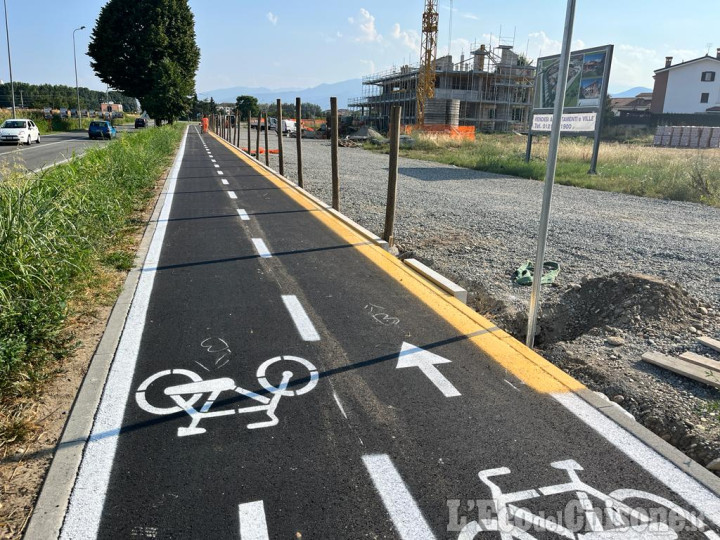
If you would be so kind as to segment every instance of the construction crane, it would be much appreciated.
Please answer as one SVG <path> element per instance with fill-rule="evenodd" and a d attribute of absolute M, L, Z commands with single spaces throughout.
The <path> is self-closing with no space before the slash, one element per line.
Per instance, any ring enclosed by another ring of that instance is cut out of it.
<path fill-rule="evenodd" d="M 437 45 L 438 25 L 439 18 L 438 9 L 438 0 L 426 0 L 422 21 L 422 36 L 419 74 L 418 78 L 417 97 L 417 123 L 420 127 L 424 126 L 425 112 L 425 108 L 427 101 L 433 97 L 435 89 Z"/>

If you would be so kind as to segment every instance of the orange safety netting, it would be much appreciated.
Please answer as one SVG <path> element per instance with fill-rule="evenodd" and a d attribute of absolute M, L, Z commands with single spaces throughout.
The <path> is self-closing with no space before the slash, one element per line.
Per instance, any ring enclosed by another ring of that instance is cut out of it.
<path fill-rule="evenodd" d="M 242 147 L 241 150 L 251 155 L 255 155 L 256 151 L 255 150 L 249 151 L 250 150 L 246 147 Z M 279 154 L 279 150 L 277 149 L 269 149 L 268 152 L 270 154 Z M 265 153 L 265 149 L 261 147 L 259 150 L 261 155 Z"/>
<path fill-rule="evenodd" d="M 404 126 L 405 133 L 409 135 L 414 132 L 437 133 L 447 135 L 453 138 L 472 140 L 475 139 L 475 126 L 455 126 L 440 124 L 433 124 L 431 125 L 425 125 L 422 129 L 416 125 L 408 125 Z"/>

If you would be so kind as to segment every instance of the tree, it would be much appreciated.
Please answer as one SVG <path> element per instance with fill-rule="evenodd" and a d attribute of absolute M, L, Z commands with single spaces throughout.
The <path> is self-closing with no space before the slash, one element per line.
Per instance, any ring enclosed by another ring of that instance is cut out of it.
<path fill-rule="evenodd" d="M 210 113 L 213 114 L 217 114 L 218 108 L 217 110 L 217 105 L 213 98 L 211 96 L 209 105 Z"/>
<path fill-rule="evenodd" d="M 196 72 L 199 64 L 200 52 L 195 40 L 194 19 L 187 0 L 110 0 L 102 9 L 94 27 L 88 51 L 94 71 L 103 82 L 139 100 L 143 109 L 160 125 L 164 121 L 172 122 L 190 110 Z"/>
<path fill-rule="evenodd" d="M 238 96 L 236 100 L 236 108 L 240 110 L 241 117 L 249 118 L 252 116 L 256 116 L 260 111 L 257 98 L 250 96 L 245 95 L 241 96 Z"/>

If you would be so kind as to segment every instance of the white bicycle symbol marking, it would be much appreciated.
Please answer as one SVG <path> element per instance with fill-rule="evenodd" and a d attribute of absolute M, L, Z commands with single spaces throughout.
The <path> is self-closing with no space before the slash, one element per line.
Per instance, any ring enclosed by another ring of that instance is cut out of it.
<path fill-rule="evenodd" d="M 583 467 L 573 460 L 551 462 L 553 468 L 566 470 L 570 482 L 521 491 L 504 493 L 498 485 L 491 481 L 492 477 L 510 474 L 511 470 L 505 467 L 480 471 L 477 476 L 491 491 L 496 518 L 468 522 L 461 530 L 458 540 L 472 540 L 482 532 L 499 532 L 501 540 L 536 540 L 521 524 L 529 525 L 536 531 L 547 532 L 572 540 L 674 540 L 679 536 L 668 524 L 653 520 L 654 516 L 631 507 L 623 502 L 629 499 L 643 499 L 654 503 L 654 508 L 663 507 L 684 521 L 685 525 L 703 533 L 706 538 L 720 540 L 719 536 L 695 515 L 664 498 L 650 493 L 633 489 L 618 489 L 607 495 L 580 480 L 577 471 L 582 471 Z M 587 533 L 576 533 L 554 520 L 536 515 L 526 509 L 519 507 L 517 503 L 545 496 L 565 494 L 574 494 L 584 515 Z M 602 508 L 595 508 L 590 497 L 600 500 L 603 504 Z M 601 519 L 605 515 L 612 528 L 605 529 Z"/>
<path fill-rule="evenodd" d="M 266 412 L 268 420 L 248 424 L 248 430 L 276 426 L 279 421 L 275 411 L 281 398 L 302 395 L 311 391 L 317 384 L 319 376 L 316 367 L 309 361 L 299 357 L 285 355 L 272 358 L 262 363 L 258 368 L 256 374 L 259 384 L 268 392 L 269 396 L 259 394 L 236 385 L 234 380 L 227 377 L 204 381 L 200 375 L 185 369 L 174 369 L 164 370 L 149 377 L 138 387 L 135 396 L 138 406 L 149 413 L 156 415 L 169 415 L 184 411 L 192 418 L 189 427 L 179 427 L 177 433 L 178 437 L 201 434 L 206 432 L 205 428 L 198 427 L 199 422 L 206 418 L 258 412 Z M 159 407 L 151 404 L 146 397 L 146 393 L 151 385 L 165 376 L 186 376 L 191 382 L 169 386 L 163 389 L 164 395 L 170 397 L 176 405 Z M 292 362 L 303 367 L 305 381 L 296 389 L 288 389 L 289 382 L 295 374 L 288 370 L 283 371 L 281 380 L 277 386 L 270 383 L 266 375 L 268 368 L 279 362 Z M 241 408 L 209 411 L 221 392 L 232 391 L 261 403 Z M 203 395 L 210 394 L 199 409 L 194 406 Z"/>

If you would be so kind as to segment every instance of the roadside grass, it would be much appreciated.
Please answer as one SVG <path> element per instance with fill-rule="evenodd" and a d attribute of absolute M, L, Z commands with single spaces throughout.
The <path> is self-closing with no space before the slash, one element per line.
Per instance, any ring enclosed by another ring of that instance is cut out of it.
<path fill-rule="evenodd" d="M 181 136 L 183 125 L 146 130 L 131 137 L 122 137 L 106 146 L 88 151 L 83 157 L 36 175 L 8 174 L 0 184 L 0 447 L 9 442 L 21 440 L 27 433 L 26 414 L 42 384 L 60 365 L 60 361 L 70 353 L 76 345 L 66 326 L 69 320 L 92 311 L 93 306 L 112 303 L 118 291 L 109 276 L 118 270 L 129 270 L 133 260 L 131 237 L 140 225 L 136 217 L 146 207 L 161 173 L 168 165 Z"/>
<path fill-rule="evenodd" d="M 560 184 L 648 197 L 683 201 L 698 202 L 720 207 L 720 149 L 686 149 L 656 148 L 642 142 L 630 144 L 601 142 L 596 176 L 587 174 L 592 153 L 592 141 L 582 138 L 566 138 L 561 140 L 555 181 Z M 535 138 L 530 163 L 524 162 L 526 138 L 515 134 L 479 135 L 475 141 L 457 140 L 445 135 L 424 134 L 415 136 L 414 148 L 400 150 L 403 156 L 434 161 L 484 171 L 540 180 L 544 179 L 548 149 L 548 137 Z M 385 146 L 378 149 L 387 152 L 389 147 Z M 378 148 L 366 144 L 366 148 Z M 642 138 L 634 141 L 648 141 Z"/>

